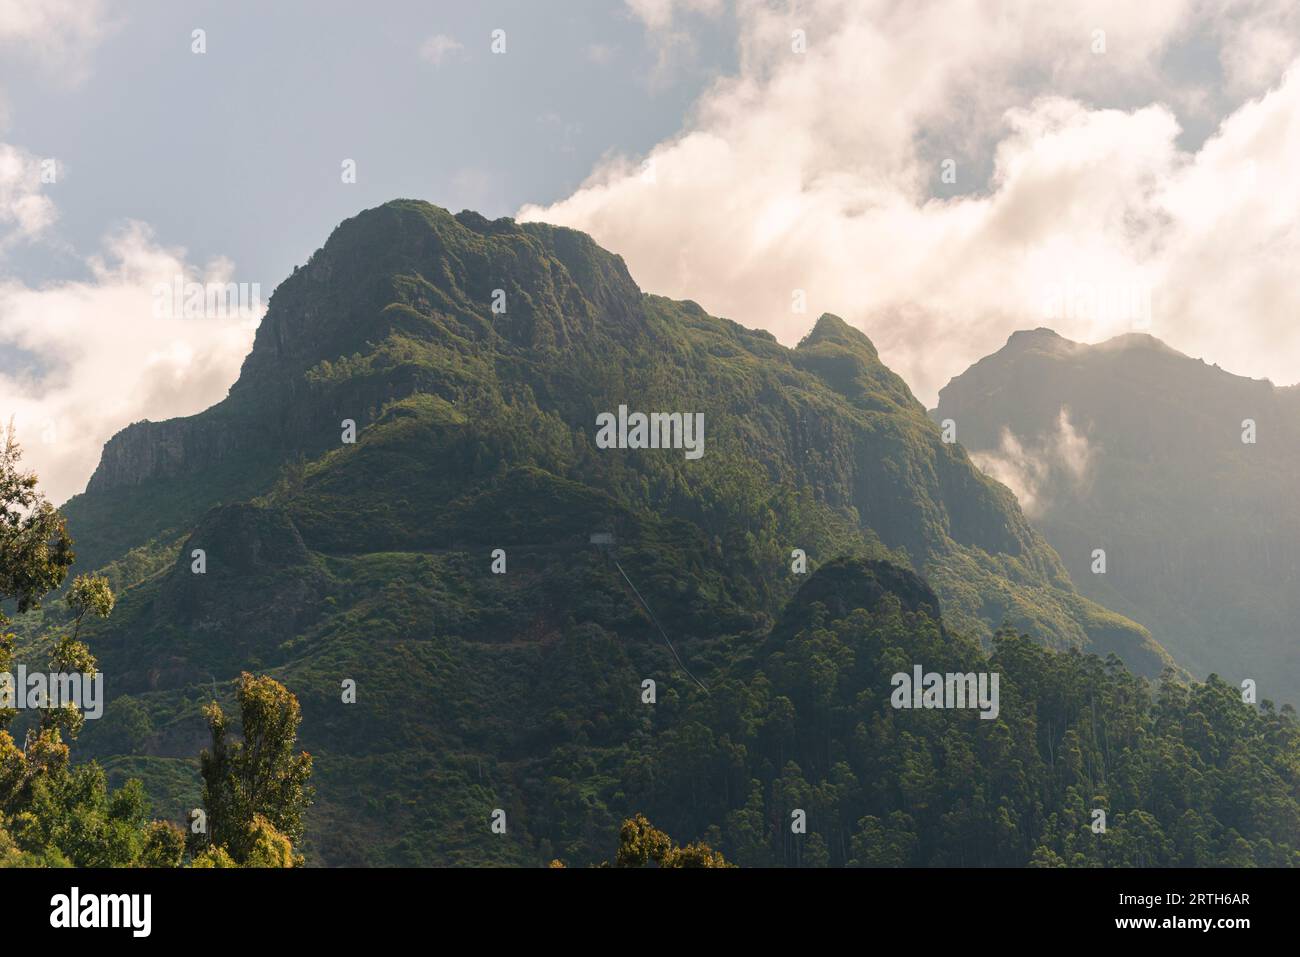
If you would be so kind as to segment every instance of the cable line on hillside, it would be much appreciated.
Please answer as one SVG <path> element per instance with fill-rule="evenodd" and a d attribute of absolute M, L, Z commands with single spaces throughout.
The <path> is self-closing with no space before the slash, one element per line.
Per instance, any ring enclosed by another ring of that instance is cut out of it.
<path fill-rule="evenodd" d="M 679 656 L 669 638 L 646 601 L 616 559 L 612 559 L 615 565 L 646 611 L 652 622 L 658 630 L 676 662 L 683 672 L 703 690 L 705 694 L 709 694 L 709 690 L 687 667 Z"/>

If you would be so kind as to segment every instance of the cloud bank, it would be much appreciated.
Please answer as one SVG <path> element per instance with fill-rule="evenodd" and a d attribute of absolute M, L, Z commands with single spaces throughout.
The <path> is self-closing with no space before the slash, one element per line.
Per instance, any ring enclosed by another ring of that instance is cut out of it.
<path fill-rule="evenodd" d="M 1049 325 L 1068 338 L 1091 343 L 1130 331 L 1149 331 L 1177 348 L 1240 372 L 1290 384 L 1300 377 L 1300 281 L 1294 268 L 1300 246 L 1300 7 L 1288 3 L 1178 0 L 1155 4 L 1093 0 L 1065 5 L 838 0 L 779 9 L 770 3 L 742 0 L 734 6 L 741 65 L 702 95 L 682 131 L 641 157 L 609 158 L 573 195 L 549 206 L 524 206 L 518 218 L 579 227 L 622 256 L 644 289 L 685 298 L 794 344 L 823 310 L 861 326 L 927 405 L 946 382 L 1021 328 Z M 716 14 L 715 4 L 636 1 L 629 4 L 652 32 L 681 32 L 695 16 Z M 1214 131 L 1193 146 L 1185 143 L 1184 125 Z M 807 311 L 791 312 L 797 289 L 805 292 Z M 1197 55 L 1196 70 L 1179 68 Z"/>
<path fill-rule="evenodd" d="M 114 22 L 104 0 L 0 0 L 0 52 L 7 56 L 20 56 L 36 62 L 51 76 L 66 84 L 75 84 L 84 80 L 89 70 L 89 56 L 106 35 L 114 29 Z"/>
<path fill-rule="evenodd" d="M 51 175 L 61 180 L 64 172 L 54 157 L 41 157 L 17 145 L 0 142 L 0 427 L 12 420 L 24 450 L 24 466 L 36 472 L 47 496 L 56 503 L 83 489 L 99 459 L 103 443 L 126 424 L 144 418 L 161 419 L 198 412 L 224 397 L 251 345 L 257 319 L 155 319 L 155 287 L 181 281 L 233 282 L 232 264 L 223 259 L 198 267 L 186 261 L 184 250 L 161 247 L 146 224 L 129 222 L 106 238 L 100 251 L 84 258 L 85 277 L 33 287 L 5 273 L 4 254 L 18 244 L 47 244 L 68 251 L 55 234 L 59 211 L 50 196 Z M 89 75 L 94 48 L 114 27 L 106 5 L 98 0 L 0 0 L 0 54 L 30 61 L 56 84 L 77 84 Z"/>
<path fill-rule="evenodd" d="M 12 417 L 24 452 L 24 465 L 37 472 L 47 496 L 57 503 L 82 490 L 98 461 L 103 443 L 126 424 L 145 418 L 159 419 L 198 412 L 224 397 L 250 347 L 258 319 L 155 319 L 155 289 L 160 283 L 170 287 L 178 276 L 197 282 L 233 282 L 231 263 L 221 259 L 200 270 L 185 261 L 184 251 L 159 247 L 147 227 L 134 222 L 106 239 L 104 253 L 88 259 L 89 279 L 33 288 L 16 281 L 0 281 L 0 345 L 29 358 L 15 370 L 0 374 L 0 410 Z"/>

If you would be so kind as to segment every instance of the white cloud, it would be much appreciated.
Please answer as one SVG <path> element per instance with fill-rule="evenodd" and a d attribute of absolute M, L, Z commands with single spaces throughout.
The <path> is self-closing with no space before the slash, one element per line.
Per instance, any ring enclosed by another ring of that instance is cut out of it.
<path fill-rule="evenodd" d="M 435 66 L 440 66 L 451 56 L 463 50 L 463 44 L 452 37 L 442 34 L 436 34 L 425 39 L 422 43 L 419 51 L 421 58 Z"/>
<path fill-rule="evenodd" d="M 114 26 L 104 0 L 0 0 L 0 48 L 6 56 L 19 55 L 36 60 L 50 73 L 69 83 L 81 82 L 88 73 L 88 55 Z"/>
<path fill-rule="evenodd" d="M 604 163 L 574 195 L 549 207 L 526 206 L 518 216 L 581 228 L 624 257 L 644 289 L 699 301 L 712 310 L 796 343 L 820 311 L 836 312 L 863 328 L 924 401 L 932 402 L 939 387 L 1020 328 L 1051 325 L 1069 339 L 1092 342 L 1139 329 L 1239 372 L 1290 382 L 1300 377 L 1300 280 L 1294 269 L 1300 234 L 1300 67 L 1281 77 L 1277 66 L 1295 61 L 1300 32 L 1287 33 L 1288 4 L 1177 0 L 1151 5 L 1118 0 L 991 7 L 957 1 L 899 5 L 883 0 L 834 0 L 791 14 L 754 0 L 737 2 L 740 67 L 703 94 L 682 132 L 650 150 L 655 176 L 643 176 L 641 158 L 616 157 Z M 1070 286 L 1142 291 L 1151 315 L 1083 308 L 1045 315 L 1052 290 Z M 1206 35 L 1217 42 L 1196 82 L 1173 80 L 1164 66 L 1169 51 Z M 1219 132 L 1193 153 L 1179 146 L 1181 108 L 1218 110 Z M 639 4 L 638 13 L 655 30 L 673 32 L 675 3 Z M 1216 54 L 1238 94 L 1229 104 L 1213 85 Z M 941 194 L 941 163 L 956 161 L 957 193 Z M 793 289 L 806 290 L 808 313 L 790 314 Z M 807 53 L 790 49 L 794 29 L 806 31 Z M 1105 54 L 1093 53 L 1096 29 L 1106 30 Z M 1267 68 L 1248 55 L 1266 50 Z"/>
<path fill-rule="evenodd" d="M 41 174 L 41 160 L 23 150 L 8 144 L 0 143 L 0 251 L 6 245 L 18 239 L 33 239 L 45 231 L 58 218 L 54 203 L 42 193 Z"/>
<path fill-rule="evenodd" d="M 0 0 L 0 57 L 31 60 L 63 83 L 74 84 L 86 77 L 90 53 L 114 27 L 101 0 Z M 54 204 L 42 192 L 42 159 L 11 144 L 0 143 L 0 251 L 15 240 L 30 240 L 44 233 L 57 217 Z M 0 88 L 0 132 L 9 126 L 11 107 L 5 91 Z"/>
<path fill-rule="evenodd" d="M 24 465 L 36 471 L 46 494 L 57 503 L 82 489 L 97 463 L 103 443 L 127 423 L 144 418 L 161 419 L 198 412 L 224 397 L 249 349 L 258 319 L 155 319 L 155 287 L 177 280 L 211 283 L 233 281 L 231 263 L 219 259 L 200 269 L 186 262 L 183 250 L 160 247 L 144 224 L 132 223 L 106 239 L 102 254 L 86 259 L 87 278 L 32 287 L 14 278 L 0 277 L 0 425 L 12 418 L 24 450 Z M 76 84 L 88 75 L 90 53 L 114 27 L 106 4 L 97 0 L 0 0 L 0 56 L 30 60 L 61 83 Z M 19 241 L 59 242 L 51 231 L 58 214 L 41 181 L 46 160 L 14 145 L 0 143 L 0 252 Z M 7 121 L 7 102 L 0 93 L 0 120 Z"/>
<path fill-rule="evenodd" d="M 1275 3 L 1268 0 L 1221 0 L 1213 28 L 1221 43 L 1220 58 L 1228 84 L 1232 89 L 1253 93 L 1269 86 L 1295 57 L 1300 39 L 1300 5 L 1293 3 Z"/>
<path fill-rule="evenodd" d="M 0 413 L 13 421 L 25 451 L 25 464 L 39 474 L 44 492 L 58 503 L 85 487 L 105 441 L 130 421 L 171 417 L 198 411 L 223 398 L 252 342 L 257 320 L 155 320 L 155 286 L 176 280 L 220 282 L 230 281 L 231 265 L 221 259 L 200 270 L 185 262 L 185 251 L 159 247 L 143 224 L 130 224 L 106 240 L 103 254 L 85 261 L 89 278 L 34 287 L 0 276 Z M 57 82 L 75 86 L 89 75 L 91 53 L 115 26 L 101 0 L 0 0 L 0 56 L 31 61 Z M 0 142 L 0 255 L 16 242 L 57 242 L 51 230 L 60 214 L 43 190 L 44 165 L 55 160 Z M 0 128 L 9 124 L 8 100 L 0 89 Z"/>
<path fill-rule="evenodd" d="M 1048 510 L 1056 496 L 1085 490 L 1091 478 L 1097 451 L 1086 435 L 1073 425 L 1068 408 L 1062 406 L 1053 430 L 1044 436 L 1023 440 L 1006 428 L 1002 430 L 998 449 L 971 453 L 972 459 L 980 469 L 1012 490 L 1016 494 L 1024 513 L 1035 518 Z"/>
<path fill-rule="evenodd" d="M 0 348 L 28 358 L 25 368 L 0 375 L 0 410 L 13 417 L 24 449 L 24 464 L 36 471 L 48 496 L 58 503 L 83 488 L 98 460 L 103 443 L 126 424 L 146 417 L 155 420 L 198 412 L 224 397 L 250 347 L 257 320 L 154 319 L 154 290 L 158 283 L 171 285 L 177 276 L 197 282 L 233 282 L 231 263 L 220 259 L 199 271 L 185 261 L 184 251 L 159 247 L 146 227 L 135 222 L 107 239 L 104 254 L 87 260 L 91 278 L 33 288 L 16 281 L 0 282 Z"/>

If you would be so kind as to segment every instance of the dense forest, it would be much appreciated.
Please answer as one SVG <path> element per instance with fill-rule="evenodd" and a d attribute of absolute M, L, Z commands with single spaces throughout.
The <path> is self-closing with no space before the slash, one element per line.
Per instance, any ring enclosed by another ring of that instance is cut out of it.
<path fill-rule="evenodd" d="M 1129 673 L 1117 659 L 1046 649 L 1026 636 L 1000 631 L 987 655 L 976 642 L 950 634 L 923 610 L 909 613 L 891 593 L 869 611 L 844 598 L 873 572 L 854 563 L 837 563 L 820 570 L 804 591 L 829 587 L 834 607 L 800 596 L 748 665 L 703 693 L 687 685 L 661 730 L 624 773 L 628 800 L 671 833 L 703 835 L 741 866 L 1293 866 L 1300 863 L 1300 729 L 1292 709 L 1243 704 L 1241 691 L 1213 677 L 1206 683 L 1184 684 L 1170 675 L 1156 685 Z M 983 720 L 975 710 L 898 710 L 890 706 L 889 675 L 912 670 L 914 662 L 939 672 L 998 672 L 1002 704 L 996 721 Z M 806 811 L 807 834 L 794 834 L 790 817 L 796 808 Z M 1105 811 L 1105 830 L 1099 832 L 1094 809 Z M 583 837 L 573 829 L 575 853 Z"/>

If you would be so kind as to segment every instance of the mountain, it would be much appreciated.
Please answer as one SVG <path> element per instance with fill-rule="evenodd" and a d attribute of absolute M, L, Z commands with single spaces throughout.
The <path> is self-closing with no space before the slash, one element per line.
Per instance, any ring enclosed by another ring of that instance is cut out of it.
<path fill-rule="evenodd" d="M 195 792 L 192 758 L 204 740 L 200 706 L 245 670 L 273 672 L 303 703 L 302 742 L 314 754 L 318 799 L 308 823 L 308 856 L 321 863 L 528 863 L 558 849 L 587 860 L 616 833 L 617 811 L 655 804 L 650 745 L 674 739 L 695 709 L 729 700 L 762 669 L 780 670 L 784 644 L 828 615 L 852 622 L 857 608 L 936 625 L 935 640 L 976 657 L 1005 623 L 1052 649 L 1114 653 L 1136 673 L 1155 678 L 1172 660 L 1143 627 L 1083 597 L 1006 488 L 986 477 L 938 428 L 864 335 L 827 314 L 795 349 L 698 307 L 640 292 L 622 261 L 579 232 L 396 200 L 343 222 L 316 253 L 277 288 L 237 381 L 224 401 L 191 418 L 132 424 L 109 441 L 87 491 L 64 506 L 83 570 L 103 569 L 120 595 L 117 610 L 88 636 L 107 678 L 109 713 L 82 735 L 82 752 L 106 760 L 116 775 L 139 774 L 168 806 L 190 808 Z M 682 447 L 602 448 L 598 422 L 622 412 L 703 414 L 702 456 Z M 485 826 L 491 809 L 503 808 L 522 836 L 503 842 Z M 647 678 L 659 688 L 653 709 L 641 703 Z M 810 574 L 796 573 L 794 549 L 806 553 Z"/>
<path fill-rule="evenodd" d="M 1018 489 L 1034 523 L 1059 554 L 1082 593 L 1146 625 L 1179 662 L 1197 676 L 1218 673 L 1235 684 L 1246 678 L 1256 680 L 1259 697 L 1300 703 L 1300 510 L 1295 501 L 1300 469 L 1300 391 L 1238 376 L 1177 352 L 1150 335 L 1125 335 L 1093 346 L 1071 342 L 1046 329 L 1014 333 L 1002 349 L 978 362 L 942 389 L 934 418 L 955 420 L 959 440 L 983 467 Z M 1093 573 L 1093 549 L 1105 549 L 1106 572 Z"/>

